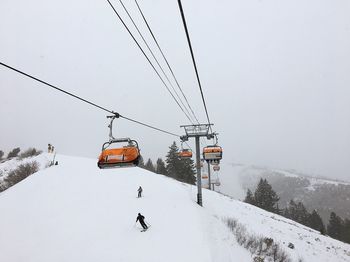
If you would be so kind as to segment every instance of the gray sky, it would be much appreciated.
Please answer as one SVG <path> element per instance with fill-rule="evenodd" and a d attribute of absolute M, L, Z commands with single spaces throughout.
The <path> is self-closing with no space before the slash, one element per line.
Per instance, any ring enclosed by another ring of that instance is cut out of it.
<path fill-rule="evenodd" d="M 211 121 L 215 124 L 214 129 L 220 134 L 219 141 L 224 149 L 223 163 L 236 162 L 299 170 L 310 174 L 350 180 L 350 72 L 350 2 L 346 0 L 306 0 L 285 1 L 260 0 L 240 1 L 233 0 L 207 1 L 194 1 L 182 0 Z M 20 1 L 1 0 L 0 5 L 0 61 L 8 64 L 128 117 L 180 134 L 180 125 L 188 122 L 116 17 L 106 1 L 101 0 L 51 1 L 44 0 Z M 4 68 L 0 67 L 1 149 L 7 151 L 16 146 L 24 148 L 34 146 L 45 149 L 48 142 L 54 144 L 59 153 L 92 157 L 97 157 L 101 146 L 108 138 L 107 121 L 103 112 Z M 200 121 L 206 120 L 176 0 L 139 0 L 141 5 L 187 96 Z M 163 157 L 174 138 L 119 119 L 115 126 L 115 136 L 138 139 L 144 158 Z M 150 38 L 138 14 L 134 1 L 124 0 L 150 42 Z M 117 9 L 126 17 L 117 1 L 113 1 Z"/>

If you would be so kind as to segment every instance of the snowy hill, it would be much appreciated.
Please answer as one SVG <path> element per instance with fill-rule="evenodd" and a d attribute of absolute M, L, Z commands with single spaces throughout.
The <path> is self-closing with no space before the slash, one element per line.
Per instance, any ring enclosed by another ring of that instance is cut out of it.
<path fill-rule="evenodd" d="M 58 156 L 59 165 L 42 170 L 38 172 L 0 194 L 0 222 L 2 229 L 0 236 L 0 261 L 14 262 L 67 261 L 153 261 L 213 261 L 217 262 L 238 261 L 252 261 L 252 255 L 237 243 L 236 239 L 222 220 L 226 218 L 236 219 L 245 227 L 249 233 L 272 238 L 288 253 L 293 261 L 297 261 L 301 258 L 305 261 L 350 261 L 350 246 L 336 240 L 321 235 L 317 232 L 287 219 L 214 192 L 203 190 L 203 208 L 195 204 L 196 188 L 150 172 L 139 168 L 132 168 L 100 170 L 96 167 L 96 160 L 76 157 Z M 138 212 L 143 214 L 151 227 L 147 232 L 140 232 L 139 224 L 135 225 L 135 220 Z M 138 200 L 136 191 L 141 184 L 144 190 L 144 197 Z M 296 248 L 291 249 L 287 247 L 292 242 Z"/>

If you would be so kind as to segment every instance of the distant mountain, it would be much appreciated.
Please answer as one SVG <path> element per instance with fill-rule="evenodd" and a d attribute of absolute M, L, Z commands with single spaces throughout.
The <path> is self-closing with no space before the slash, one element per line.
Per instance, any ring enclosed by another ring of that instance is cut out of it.
<path fill-rule="evenodd" d="M 326 224 L 332 211 L 343 218 L 350 218 L 350 182 L 313 177 L 293 170 L 285 170 L 239 164 L 232 164 L 227 168 L 225 173 L 221 174 L 222 180 L 222 184 L 221 191 L 226 194 L 237 197 L 237 184 L 233 185 L 229 183 L 225 185 L 225 180 L 229 180 L 232 175 L 237 181 L 245 193 L 248 188 L 254 191 L 260 178 L 266 178 L 280 197 L 279 208 L 284 208 L 291 199 L 302 202 L 309 211 L 316 209 Z M 240 196 L 241 199 L 245 196 Z"/>

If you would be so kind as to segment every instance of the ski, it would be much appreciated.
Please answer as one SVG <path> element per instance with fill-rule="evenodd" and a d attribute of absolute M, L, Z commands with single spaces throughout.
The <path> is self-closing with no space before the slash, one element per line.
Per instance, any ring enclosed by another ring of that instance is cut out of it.
<path fill-rule="evenodd" d="M 140 233 L 141 232 L 146 232 L 150 227 L 148 224 L 148 228 L 144 229 L 141 229 Z"/>

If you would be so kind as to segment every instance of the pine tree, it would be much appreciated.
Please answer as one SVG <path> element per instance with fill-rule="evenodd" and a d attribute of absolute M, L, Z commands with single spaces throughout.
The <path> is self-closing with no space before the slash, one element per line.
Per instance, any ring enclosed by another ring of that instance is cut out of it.
<path fill-rule="evenodd" d="M 343 225 L 343 220 L 338 216 L 337 216 L 335 212 L 331 212 L 330 217 L 329 223 L 327 226 L 327 231 L 328 235 L 336 239 L 340 240 L 342 235 Z"/>
<path fill-rule="evenodd" d="M 345 219 L 342 233 L 341 240 L 347 243 L 350 243 L 350 221 L 349 219 Z"/>
<path fill-rule="evenodd" d="M 249 188 L 247 191 L 247 194 L 245 198 L 244 202 L 254 205 L 255 205 L 255 202 L 253 194 Z"/>
<path fill-rule="evenodd" d="M 174 143 L 168 148 L 170 149 L 167 155 L 166 156 L 166 167 L 167 175 L 176 179 L 180 181 L 192 184 L 196 183 L 195 182 L 195 178 L 194 163 L 192 159 L 181 159 L 179 156 L 179 149 L 176 144 L 176 142 L 172 142 Z"/>
<path fill-rule="evenodd" d="M 151 171 L 151 172 L 155 172 L 155 168 L 151 159 L 149 158 L 145 165 L 145 169 Z"/>
<path fill-rule="evenodd" d="M 167 175 L 167 172 L 164 161 L 160 158 L 158 158 L 156 164 L 156 173 L 159 174 Z"/>
<path fill-rule="evenodd" d="M 166 156 L 166 168 L 168 176 L 175 178 L 177 177 L 177 172 L 178 174 L 180 164 L 179 149 L 177 146 L 175 140 L 172 145 L 168 148 L 170 149 L 167 155 Z"/>
<path fill-rule="evenodd" d="M 190 184 L 195 184 L 196 180 L 195 175 L 196 174 L 195 169 L 194 162 L 191 158 L 187 158 L 185 159 L 181 159 L 180 162 L 181 167 L 180 169 L 179 176 L 179 180 Z"/>
<path fill-rule="evenodd" d="M 321 232 L 321 234 L 324 234 L 325 232 L 325 227 L 323 222 L 320 216 L 317 212 L 316 210 L 313 210 L 311 214 L 309 215 L 308 220 L 308 226 L 312 228 Z"/>
<path fill-rule="evenodd" d="M 287 206 L 283 211 L 283 216 L 287 218 L 291 219 L 291 215 L 290 214 L 289 209 Z"/>
<path fill-rule="evenodd" d="M 4 153 L 1 149 L 0 152 L 0 159 L 1 161 L 4 155 Z"/>
<path fill-rule="evenodd" d="M 279 200 L 279 198 L 276 193 L 272 188 L 270 184 L 268 183 L 266 179 L 261 178 L 255 191 L 254 195 L 255 205 L 270 212 L 278 212 L 276 205 Z"/>
<path fill-rule="evenodd" d="M 142 156 L 143 155 L 140 155 L 139 160 L 138 167 L 143 168 L 145 168 L 144 160 Z"/>
<path fill-rule="evenodd" d="M 292 200 L 291 200 L 288 206 L 287 211 L 288 212 L 285 212 L 286 217 L 304 225 L 308 226 L 309 224 L 309 219 L 310 215 L 307 211 L 304 205 L 300 202 L 297 203 Z"/>

